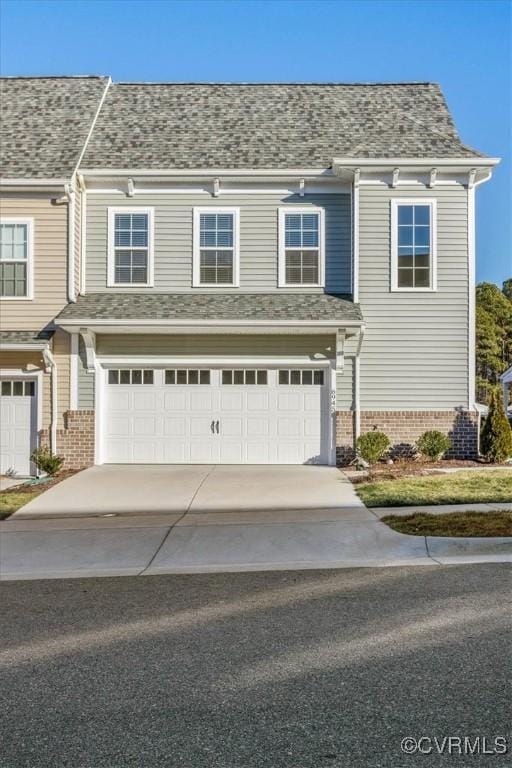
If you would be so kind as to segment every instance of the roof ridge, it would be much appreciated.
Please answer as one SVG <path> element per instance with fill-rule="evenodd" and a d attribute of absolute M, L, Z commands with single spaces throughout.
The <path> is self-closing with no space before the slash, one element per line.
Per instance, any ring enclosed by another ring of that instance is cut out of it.
<path fill-rule="evenodd" d="M 109 75 L 1 75 L 0 80 L 56 80 L 79 79 L 96 79 L 101 80 L 108 79 Z"/>
<path fill-rule="evenodd" d="M 253 82 L 243 81 L 113 81 L 111 85 L 146 86 L 261 86 L 269 87 L 276 86 L 321 86 L 349 87 L 354 86 L 363 87 L 384 87 L 417 85 L 426 86 L 435 86 L 440 87 L 439 83 L 431 81 L 400 81 L 393 82 L 371 81 L 280 81 L 273 82 L 267 81 L 257 81 Z"/>

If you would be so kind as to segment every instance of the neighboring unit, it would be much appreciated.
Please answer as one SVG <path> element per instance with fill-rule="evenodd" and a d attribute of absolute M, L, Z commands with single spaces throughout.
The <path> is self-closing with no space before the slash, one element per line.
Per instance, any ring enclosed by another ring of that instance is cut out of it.
<path fill-rule="evenodd" d="M 80 191 L 77 185 L 76 170 L 108 81 L 97 77 L 71 78 L 0 78 L 1 122 L 0 175 L 0 472 L 27 476 L 36 472 L 29 456 L 40 439 L 48 443 L 56 453 L 64 447 L 65 425 L 70 425 L 74 419 L 70 379 L 70 336 L 54 325 L 54 318 L 69 301 L 75 301 L 80 288 L 79 260 L 80 248 Z M 88 452 L 79 450 L 85 464 L 93 459 L 92 446 Z"/>
<path fill-rule="evenodd" d="M 438 85 L 426 83 L 386 85 L 286 84 L 266 85 L 110 84 L 78 167 L 82 226 L 75 259 L 77 295 L 54 319 L 61 333 L 70 333 L 70 410 L 57 447 L 71 467 L 89 463 L 344 463 L 352 458 L 358 434 L 378 427 L 388 433 L 396 450 L 405 452 L 424 430 L 438 428 L 452 436 L 455 456 L 474 456 L 477 449 L 477 418 L 474 400 L 474 191 L 498 162 L 465 146 L 458 136 Z M 69 424 L 80 425 L 69 441 Z"/>

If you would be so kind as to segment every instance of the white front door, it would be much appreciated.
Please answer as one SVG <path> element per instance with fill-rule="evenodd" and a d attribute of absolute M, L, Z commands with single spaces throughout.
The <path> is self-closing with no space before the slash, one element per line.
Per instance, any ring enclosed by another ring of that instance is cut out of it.
<path fill-rule="evenodd" d="M 103 459 L 108 463 L 227 463 L 281 464 L 329 463 L 330 451 L 328 368 L 262 368 L 233 366 L 221 368 L 188 368 L 146 369 L 136 368 L 110 369 L 106 371 L 104 424 L 103 431 Z"/>
<path fill-rule="evenodd" d="M 37 409 L 36 384 L 35 380 L 5 378 L 0 380 L 0 474 L 11 474 L 23 476 L 28 476 L 34 471 L 30 459 L 31 451 L 36 447 L 37 437 Z"/>

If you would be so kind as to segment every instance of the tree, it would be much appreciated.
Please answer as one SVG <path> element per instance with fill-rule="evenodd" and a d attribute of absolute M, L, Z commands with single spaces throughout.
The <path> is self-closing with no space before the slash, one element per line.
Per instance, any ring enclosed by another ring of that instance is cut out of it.
<path fill-rule="evenodd" d="M 477 399 L 481 402 L 488 403 L 492 392 L 498 390 L 500 376 L 512 363 L 512 278 L 504 282 L 502 291 L 495 285 L 491 283 L 480 283 L 476 289 L 476 347 Z"/>
<path fill-rule="evenodd" d="M 491 461 L 496 462 L 503 462 L 512 456 L 512 430 L 505 413 L 501 396 L 498 391 L 493 391 L 491 395 L 488 414 L 481 432 L 480 445 L 482 453 Z"/>

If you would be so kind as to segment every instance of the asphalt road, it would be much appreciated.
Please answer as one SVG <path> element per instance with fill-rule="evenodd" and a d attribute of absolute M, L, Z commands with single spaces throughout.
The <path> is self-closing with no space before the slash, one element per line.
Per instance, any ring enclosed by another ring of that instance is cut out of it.
<path fill-rule="evenodd" d="M 358 768 L 510 765 L 512 750 L 510 738 L 510 623 L 511 571 L 508 565 L 489 564 L 432 568 L 403 568 L 18 582 L 5 582 L 0 589 L 0 768 L 175 768 Z M 411 756 L 401 752 L 400 741 L 405 737 L 465 736 L 487 738 L 486 750 L 494 749 L 494 736 L 509 736 L 509 755 L 461 755 L 448 753 Z"/>

